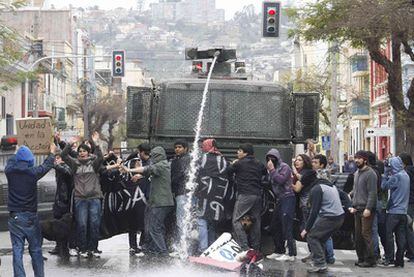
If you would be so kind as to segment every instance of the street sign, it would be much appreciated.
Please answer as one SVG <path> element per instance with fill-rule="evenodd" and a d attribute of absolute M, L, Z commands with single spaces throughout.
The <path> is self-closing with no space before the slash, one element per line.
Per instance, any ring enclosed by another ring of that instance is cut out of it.
<path fill-rule="evenodd" d="M 331 149 L 331 143 L 330 136 L 322 136 L 322 149 L 326 151 Z"/>
<path fill-rule="evenodd" d="M 385 127 L 381 127 L 379 128 L 366 128 L 365 131 L 365 137 L 383 137 L 392 136 L 393 131 L 392 128 Z"/>

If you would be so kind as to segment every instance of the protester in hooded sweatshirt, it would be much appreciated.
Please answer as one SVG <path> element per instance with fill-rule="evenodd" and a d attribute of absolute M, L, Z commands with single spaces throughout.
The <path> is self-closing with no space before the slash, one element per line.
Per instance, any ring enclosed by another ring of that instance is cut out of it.
<path fill-rule="evenodd" d="M 37 181 L 43 177 L 53 166 L 56 147 L 52 142 L 50 149 L 50 153 L 41 166 L 34 166 L 35 157 L 27 146 L 23 146 L 19 147 L 16 153 L 7 162 L 5 169 L 5 173 L 8 184 L 8 209 L 9 213 L 8 226 L 12 245 L 13 257 L 13 266 L 14 276 L 26 276 L 23 264 L 23 255 L 26 239 L 28 242 L 29 253 L 32 259 L 32 265 L 35 277 L 44 277 L 44 262 L 42 252 L 42 236 L 37 211 Z"/>
<path fill-rule="evenodd" d="M 410 217 L 410 219 L 407 225 L 406 231 L 407 235 L 407 251 L 406 255 L 409 259 L 410 262 L 414 262 L 414 234 L 412 226 L 412 221 L 414 218 L 414 169 L 412 160 L 411 156 L 407 153 L 401 153 L 399 156 L 403 162 L 404 168 L 408 175 L 410 179 L 410 192 L 408 209 L 407 213 Z"/>
<path fill-rule="evenodd" d="M 292 170 L 282 159 L 278 150 L 272 149 L 266 154 L 268 177 L 273 191 L 274 191 L 277 203 L 273 213 L 271 225 L 271 231 L 273 235 L 275 247 L 275 253 L 267 256 L 268 259 L 274 259 L 280 261 L 294 261 L 297 254 L 296 244 L 293 235 L 293 222 L 295 214 L 296 198 L 292 185 Z M 284 245 L 287 240 L 288 251 L 288 255 L 285 255 L 286 250 Z M 310 160 L 309 156 L 303 155 L 301 156 L 305 157 Z"/>
<path fill-rule="evenodd" d="M 381 186 L 383 190 L 389 190 L 389 197 L 387 205 L 386 226 L 387 247 L 385 249 L 385 258 L 383 265 L 388 266 L 394 259 L 394 253 L 395 255 L 394 267 L 404 267 L 404 254 L 406 247 L 406 236 L 407 214 L 409 200 L 410 186 L 410 180 L 408 174 L 405 172 L 402 160 L 398 157 L 393 157 L 388 160 L 388 165 L 386 165 L 383 180 Z M 395 234 L 397 249 L 396 255 L 394 252 L 394 243 L 393 234 Z"/>
<path fill-rule="evenodd" d="M 99 177 L 99 172 L 103 161 L 103 157 L 97 142 L 99 138 L 99 134 L 95 132 L 92 137 L 95 147 L 95 152 L 91 155 L 91 148 L 87 145 L 83 143 L 78 147 L 78 157 L 74 158 L 70 154 L 73 145 L 77 140 L 73 139 L 68 143 L 62 153 L 62 158 L 71 169 L 74 175 L 75 218 L 77 230 L 77 243 L 79 250 L 79 255 L 84 258 L 91 256 L 100 257 L 97 247 L 99 239 L 101 218 L 101 200 L 103 197 Z"/>
<path fill-rule="evenodd" d="M 165 150 L 161 147 L 156 147 L 152 149 L 150 154 L 151 164 L 143 167 L 139 167 L 131 169 L 127 168 L 123 168 L 124 171 L 129 172 L 135 172 L 151 177 L 151 189 L 146 214 L 145 224 L 148 224 L 148 234 L 146 234 L 146 245 L 144 245 L 144 252 L 157 255 L 164 257 L 168 256 L 168 251 L 165 238 L 165 219 L 172 211 L 174 207 L 174 202 L 171 187 L 171 169 Z"/>
<path fill-rule="evenodd" d="M 346 207 L 350 207 L 350 202 L 346 195 L 343 201 L 337 188 L 328 180 L 329 172 L 325 169 L 319 169 L 316 183 L 311 190 L 310 195 L 310 214 L 305 227 L 301 234 L 302 238 L 306 236 L 308 244 L 312 254 L 313 266 L 307 271 L 311 273 L 322 273 L 327 271 L 326 256 L 325 258 L 326 241 L 331 237 L 333 233 L 341 227 L 343 223 L 345 214 L 342 205 L 342 201 Z"/>
<path fill-rule="evenodd" d="M 72 197 L 73 183 L 72 172 L 70 168 L 62 159 L 61 154 L 60 150 L 56 153 L 54 166 L 56 177 L 56 182 L 57 186 L 55 196 L 55 201 L 53 207 L 53 214 L 55 219 L 60 219 L 66 214 L 71 212 L 71 204 Z M 56 247 L 48 252 L 51 254 L 65 256 L 69 255 L 68 241 L 67 240 L 63 241 L 56 241 Z"/>
<path fill-rule="evenodd" d="M 236 185 L 236 200 L 232 220 L 235 238 L 241 249 L 244 252 L 252 248 L 255 250 L 260 250 L 261 224 L 262 195 L 263 191 L 262 182 L 262 178 L 266 173 L 266 169 L 264 165 L 254 157 L 254 147 L 250 144 L 246 143 L 239 146 L 237 153 L 237 159 L 232 164 L 228 166 L 227 171 L 231 177 L 234 173 Z M 254 220 L 250 230 L 249 234 L 246 233 L 240 220 L 246 215 L 248 215 Z"/>
<path fill-rule="evenodd" d="M 225 203 L 227 194 L 230 190 L 228 177 L 226 173 L 227 165 L 227 161 L 226 160 L 217 147 L 215 139 L 205 139 L 202 144 L 202 149 L 203 153 L 200 159 L 197 179 L 198 185 L 195 194 L 197 198 L 198 208 L 197 214 L 198 216 L 199 243 L 199 252 L 204 252 L 217 238 L 217 225 L 226 219 Z M 210 204 L 214 202 L 214 206 Z"/>
<path fill-rule="evenodd" d="M 188 200 L 188 198 L 186 195 L 186 183 L 187 181 L 191 158 L 188 152 L 188 142 L 181 140 L 177 140 L 174 144 L 175 157 L 171 160 L 171 181 L 172 191 L 174 195 L 175 199 L 176 207 L 176 226 L 178 231 L 176 240 L 179 240 L 183 234 L 184 220 L 185 211 L 184 207 Z"/>
<path fill-rule="evenodd" d="M 361 267 L 374 267 L 376 264 L 376 259 L 374 251 L 374 245 L 372 237 L 372 229 L 376 206 L 377 198 L 377 177 L 375 171 L 368 166 L 368 155 L 366 151 L 360 150 L 355 155 L 355 160 L 358 170 L 355 174 L 354 181 L 354 187 L 350 194 L 352 198 L 352 208 L 349 208 L 349 211 L 354 214 L 355 222 L 355 242 L 358 259 L 359 260 L 354 264 Z"/>

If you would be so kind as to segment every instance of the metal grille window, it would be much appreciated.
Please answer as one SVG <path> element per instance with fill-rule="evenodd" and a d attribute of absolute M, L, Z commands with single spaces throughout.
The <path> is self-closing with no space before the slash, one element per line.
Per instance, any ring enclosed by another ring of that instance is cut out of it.
<path fill-rule="evenodd" d="M 265 87 L 258 85 L 243 85 L 239 83 L 212 83 L 210 88 L 202 125 L 202 135 L 226 138 L 242 137 L 247 138 L 282 139 L 290 139 L 289 120 L 290 103 L 287 92 L 281 88 L 276 86 Z M 196 119 L 199 111 L 204 83 L 197 84 L 174 84 L 167 86 L 161 91 L 158 117 L 156 129 L 156 134 L 162 136 L 193 136 Z"/>

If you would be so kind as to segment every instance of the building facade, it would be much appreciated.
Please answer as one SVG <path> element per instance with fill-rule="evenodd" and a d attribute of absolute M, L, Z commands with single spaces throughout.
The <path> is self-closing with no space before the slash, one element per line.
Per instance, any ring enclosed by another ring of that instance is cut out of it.
<path fill-rule="evenodd" d="M 385 70 L 382 66 L 371 60 L 370 62 L 371 66 L 370 71 L 370 96 L 371 118 L 371 127 L 378 128 L 389 128 L 394 131 L 395 125 L 393 110 L 390 104 L 387 90 L 388 76 Z M 370 150 L 377 154 L 379 159 L 384 160 L 390 152 L 391 153 L 395 154 L 395 137 L 391 134 L 388 136 L 372 137 L 370 144 Z M 391 48 L 389 40 L 383 50 L 385 55 L 389 58 L 391 58 Z"/>

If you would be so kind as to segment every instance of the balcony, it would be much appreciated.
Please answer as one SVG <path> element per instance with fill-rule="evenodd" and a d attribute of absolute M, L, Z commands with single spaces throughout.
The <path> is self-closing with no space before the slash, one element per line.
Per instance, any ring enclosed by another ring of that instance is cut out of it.
<path fill-rule="evenodd" d="M 350 58 L 351 68 L 353 77 L 354 77 L 367 74 L 368 72 L 368 56 L 365 54 L 356 54 L 351 57 Z"/>
<path fill-rule="evenodd" d="M 66 97 L 66 109 L 72 111 L 76 112 L 81 109 L 79 104 L 81 100 L 79 94 L 77 95 L 71 94 L 67 94 Z"/>
<path fill-rule="evenodd" d="M 369 118 L 370 102 L 368 98 L 364 98 L 360 99 L 356 98 L 357 99 L 353 99 L 351 103 L 351 116 L 356 119 L 365 119 Z"/>

